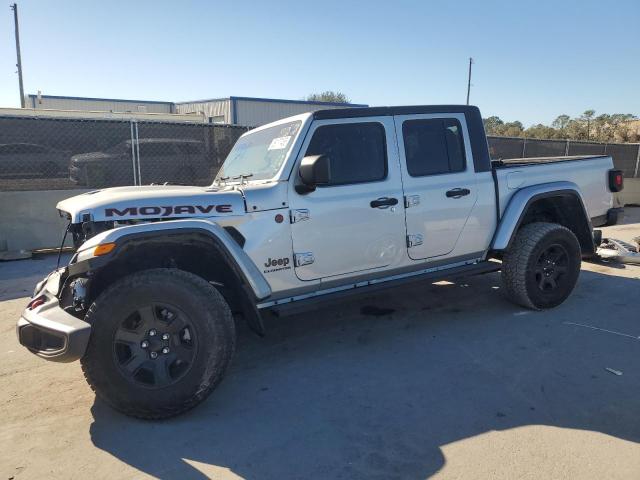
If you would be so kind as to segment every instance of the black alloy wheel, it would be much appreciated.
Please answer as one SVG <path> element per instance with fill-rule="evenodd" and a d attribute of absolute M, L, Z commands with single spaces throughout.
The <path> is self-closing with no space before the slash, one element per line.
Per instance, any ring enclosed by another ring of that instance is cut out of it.
<path fill-rule="evenodd" d="M 549 292 L 562 287 L 563 280 L 565 279 L 569 264 L 569 256 L 565 248 L 559 244 L 552 244 L 541 252 L 536 264 L 535 271 L 535 276 L 538 287 L 542 292 Z"/>
<path fill-rule="evenodd" d="M 127 317 L 116 330 L 113 341 L 115 360 L 120 372 L 127 380 L 152 388 L 161 388 L 174 383 L 187 374 L 192 365 L 197 349 L 196 331 L 186 314 L 174 306 L 159 304 L 152 304 L 140 308 Z"/>

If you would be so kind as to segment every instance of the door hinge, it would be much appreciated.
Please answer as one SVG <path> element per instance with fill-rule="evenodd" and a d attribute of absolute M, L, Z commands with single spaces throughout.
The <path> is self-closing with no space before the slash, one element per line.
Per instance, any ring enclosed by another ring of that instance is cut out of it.
<path fill-rule="evenodd" d="M 407 235 L 406 240 L 407 238 L 407 247 L 409 248 L 424 244 L 423 243 L 423 235 L 421 234 L 417 234 L 413 235 Z"/>
<path fill-rule="evenodd" d="M 307 209 L 298 209 L 294 210 L 290 210 L 290 222 L 292 223 L 296 223 L 302 221 L 304 221 L 310 219 L 310 211 Z"/>
<path fill-rule="evenodd" d="M 307 252 L 303 253 L 295 253 L 294 256 L 294 263 L 296 267 L 313 264 L 315 259 L 314 260 L 314 256 L 312 252 Z"/>
<path fill-rule="evenodd" d="M 418 195 L 407 195 L 409 196 L 405 196 L 405 208 L 409 208 L 410 207 L 419 205 L 420 201 L 420 196 Z"/>

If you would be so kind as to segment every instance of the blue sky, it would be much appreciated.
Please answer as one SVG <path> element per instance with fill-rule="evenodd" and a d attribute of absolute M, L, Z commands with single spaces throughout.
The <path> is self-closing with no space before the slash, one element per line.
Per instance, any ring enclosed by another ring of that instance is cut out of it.
<path fill-rule="evenodd" d="M 178 101 L 234 95 L 299 99 L 314 91 L 341 90 L 355 102 L 373 105 L 465 103 L 468 56 L 475 59 L 471 102 L 481 107 L 484 116 L 498 115 L 505 120 L 521 120 L 526 124 L 551 122 L 558 114 L 578 115 L 589 107 L 600 113 L 640 113 L 640 1 L 441 1 L 268 1 L 63 1 L 19 0 L 25 92 L 58 95 Z M 17 106 L 19 101 L 15 60 L 12 13 L 7 5 L 0 17 L 0 106 Z"/>

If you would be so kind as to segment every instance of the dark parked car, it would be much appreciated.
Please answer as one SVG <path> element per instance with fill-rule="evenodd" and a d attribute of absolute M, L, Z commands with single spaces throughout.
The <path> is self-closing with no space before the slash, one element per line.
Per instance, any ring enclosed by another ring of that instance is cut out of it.
<path fill-rule="evenodd" d="M 0 144 L 0 176 L 5 178 L 10 177 L 14 178 L 31 177 L 35 175 L 39 175 L 45 177 L 63 177 L 66 173 L 70 153 L 42 145 L 26 143 L 13 143 L 11 144 Z"/>
<path fill-rule="evenodd" d="M 194 184 L 211 181 L 210 165 L 207 160 L 204 142 L 190 139 L 146 138 L 133 143 L 129 139 L 104 151 L 79 154 L 72 156 L 69 168 L 70 180 L 78 185 L 90 187 L 104 187 L 132 185 L 134 178 L 134 170 L 132 158 L 132 145 L 140 160 L 140 184 L 165 183 Z"/>

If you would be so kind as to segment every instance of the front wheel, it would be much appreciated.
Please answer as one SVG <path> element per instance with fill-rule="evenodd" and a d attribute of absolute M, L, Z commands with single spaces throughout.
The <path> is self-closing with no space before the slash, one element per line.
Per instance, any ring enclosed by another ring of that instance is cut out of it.
<path fill-rule="evenodd" d="M 579 275 L 581 263 L 581 248 L 576 236 L 568 229 L 558 224 L 543 222 L 536 222 L 524 226 L 517 233 L 513 243 L 503 257 L 502 276 L 507 296 L 515 303 L 531 309 L 543 309 L 555 307 L 563 302 L 573 290 Z"/>
<path fill-rule="evenodd" d="M 190 273 L 175 269 L 154 269 L 134 273 L 113 284 L 100 294 L 87 313 L 86 319 L 92 326 L 92 332 L 85 356 L 80 360 L 86 379 L 97 395 L 117 410 L 131 416 L 150 419 L 167 418 L 189 410 L 206 398 L 222 379 L 235 349 L 235 327 L 229 307 L 220 293 L 204 279 Z"/>

